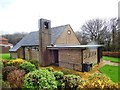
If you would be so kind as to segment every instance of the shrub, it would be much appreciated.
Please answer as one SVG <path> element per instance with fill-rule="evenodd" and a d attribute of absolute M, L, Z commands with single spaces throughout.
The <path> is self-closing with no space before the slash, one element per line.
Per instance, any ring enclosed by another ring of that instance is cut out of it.
<path fill-rule="evenodd" d="M 23 62 L 27 62 L 25 60 L 21 59 L 17 59 L 15 60 L 11 60 L 6 64 L 10 66 L 11 65 L 16 67 L 19 68 L 19 65 L 23 63 Z"/>
<path fill-rule="evenodd" d="M 2 81 L 2 90 L 12 90 L 10 86 L 9 82 L 5 81 Z"/>
<path fill-rule="evenodd" d="M 7 66 L 2 69 L 3 79 L 5 82 L 7 79 L 7 75 L 12 71 L 18 69 L 16 67 L 12 66 Z"/>
<path fill-rule="evenodd" d="M 9 60 L 2 60 L 3 64 L 4 67 L 8 66 L 8 64 Z"/>
<path fill-rule="evenodd" d="M 39 67 L 39 61 L 35 60 L 30 60 L 28 61 L 35 65 L 38 70 Z"/>
<path fill-rule="evenodd" d="M 25 77 L 23 88 L 25 89 L 40 90 L 53 90 L 57 88 L 57 86 L 54 75 L 53 74 L 53 73 L 45 69 L 39 69 L 41 70 L 36 70 L 32 72 L 29 72 Z"/>
<path fill-rule="evenodd" d="M 49 71 L 53 72 L 54 71 L 52 67 L 48 67 L 44 68 L 47 69 Z"/>
<path fill-rule="evenodd" d="M 36 69 L 35 65 L 29 62 L 25 62 L 21 64 L 20 63 L 20 68 L 25 70 L 27 73 L 31 71 L 34 71 Z"/>
<path fill-rule="evenodd" d="M 79 84 L 78 90 L 85 89 L 94 89 L 98 90 L 99 89 L 100 90 L 102 89 L 107 90 L 105 89 L 109 90 L 113 90 L 114 88 L 114 90 L 118 89 L 118 85 L 112 82 L 109 78 L 104 75 L 100 74 L 93 74 L 95 75 L 91 75 L 88 79 L 88 80 L 83 83 L 80 85 Z"/>
<path fill-rule="evenodd" d="M 68 75 L 64 75 L 63 80 L 65 83 L 65 90 L 67 89 L 68 90 L 76 90 L 76 88 L 77 88 L 80 83 L 81 85 L 82 79 L 81 80 L 80 76 L 69 74 Z"/>
<path fill-rule="evenodd" d="M 11 88 L 21 88 L 23 84 L 25 73 L 25 71 L 23 70 L 15 70 L 11 72 L 10 72 L 7 77 L 7 79 L 10 84 Z"/>
<path fill-rule="evenodd" d="M 65 83 L 63 81 L 63 76 L 64 76 L 63 72 L 59 71 L 54 71 L 53 73 L 56 79 L 57 85 L 57 89 L 60 90 L 64 89 L 65 85 Z"/>
<path fill-rule="evenodd" d="M 120 58 L 120 52 L 103 52 L 103 54 L 102 52 L 103 56 L 108 56 L 118 58 Z"/>

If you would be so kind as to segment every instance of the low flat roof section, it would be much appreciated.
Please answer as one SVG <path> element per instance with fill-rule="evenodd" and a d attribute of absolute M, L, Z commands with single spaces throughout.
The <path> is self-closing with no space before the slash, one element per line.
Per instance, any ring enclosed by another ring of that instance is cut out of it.
<path fill-rule="evenodd" d="M 95 49 L 99 47 L 103 47 L 103 45 L 52 45 L 54 46 L 49 45 L 48 47 L 47 45 L 47 49 L 83 49 L 87 48 L 91 49 Z"/>

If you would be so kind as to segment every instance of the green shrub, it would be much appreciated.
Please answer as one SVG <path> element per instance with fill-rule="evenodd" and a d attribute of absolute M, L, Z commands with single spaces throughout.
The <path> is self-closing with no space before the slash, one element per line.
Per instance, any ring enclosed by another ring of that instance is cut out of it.
<path fill-rule="evenodd" d="M 109 78 L 102 74 L 95 74 L 91 75 L 88 79 L 88 80 L 85 81 L 85 82 L 78 86 L 78 90 L 85 89 L 91 89 L 102 90 L 100 89 L 105 90 L 118 90 L 120 87 L 118 87 L 118 84 L 113 83 Z"/>
<path fill-rule="evenodd" d="M 5 81 L 2 81 L 2 90 L 12 90 L 10 86 L 9 82 Z"/>
<path fill-rule="evenodd" d="M 59 71 L 54 71 L 53 73 L 56 79 L 56 80 L 63 79 L 63 74 L 64 76 L 63 72 Z"/>
<path fill-rule="evenodd" d="M 76 88 L 77 88 L 80 83 L 81 85 L 82 79 L 81 80 L 80 76 L 69 74 L 68 75 L 64 75 L 63 80 L 65 84 L 65 90 L 76 90 Z"/>
<path fill-rule="evenodd" d="M 7 77 L 7 79 L 10 84 L 11 88 L 21 88 L 23 84 L 25 74 L 25 70 L 15 70 L 11 72 L 10 72 Z"/>
<path fill-rule="evenodd" d="M 36 70 L 32 72 L 29 72 L 25 77 L 23 88 L 26 90 L 26 89 L 39 90 L 53 90 L 57 88 L 57 86 L 54 75 L 53 73 L 45 69 L 39 69 L 41 70 Z"/>
<path fill-rule="evenodd" d="M 47 71 L 53 72 L 54 71 L 52 67 L 46 67 L 45 69 L 49 70 Z"/>
<path fill-rule="evenodd" d="M 36 69 L 35 65 L 29 62 L 22 62 L 24 63 L 20 64 L 20 68 L 23 69 L 28 73 L 28 72 L 36 70 Z"/>
<path fill-rule="evenodd" d="M 3 79 L 5 82 L 7 79 L 7 75 L 12 71 L 18 69 L 16 67 L 12 66 L 7 66 L 2 69 Z"/>
<path fill-rule="evenodd" d="M 38 70 L 39 67 L 39 61 L 35 60 L 30 60 L 28 61 L 35 65 Z"/>
<path fill-rule="evenodd" d="M 63 81 L 63 76 L 64 76 L 63 72 L 59 71 L 54 71 L 53 73 L 56 79 L 57 85 L 57 89 L 60 90 L 64 89 L 65 85 L 65 83 Z"/>

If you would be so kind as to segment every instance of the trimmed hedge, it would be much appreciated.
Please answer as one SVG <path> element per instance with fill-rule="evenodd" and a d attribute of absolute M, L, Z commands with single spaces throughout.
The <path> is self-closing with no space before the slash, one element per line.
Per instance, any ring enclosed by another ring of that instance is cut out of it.
<path fill-rule="evenodd" d="M 113 57 L 120 58 L 120 52 L 103 52 L 102 55 L 104 56 L 108 56 Z"/>

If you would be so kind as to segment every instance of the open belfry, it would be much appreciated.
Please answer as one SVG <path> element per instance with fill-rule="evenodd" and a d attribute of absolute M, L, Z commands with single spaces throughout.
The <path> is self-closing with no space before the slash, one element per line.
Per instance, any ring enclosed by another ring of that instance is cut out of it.
<path fill-rule="evenodd" d="M 55 27 L 51 27 L 51 21 L 46 19 L 40 19 L 39 22 L 39 31 L 35 31 L 30 33 L 24 37 L 23 38 L 23 39 L 18 42 L 14 47 L 10 49 L 10 53 L 12 58 L 22 58 L 26 60 L 35 60 L 39 61 L 40 65 L 43 66 L 54 65 L 54 64 L 59 66 L 62 67 L 80 71 L 84 71 L 86 70 L 85 67 L 92 67 L 93 64 L 96 64 L 100 62 L 101 60 L 102 54 L 101 49 L 102 45 L 81 45 L 80 42 L 77 37 L 72 28 L 69 24 Z M 88 69 L 87 71 L 89 71 Z"/>

